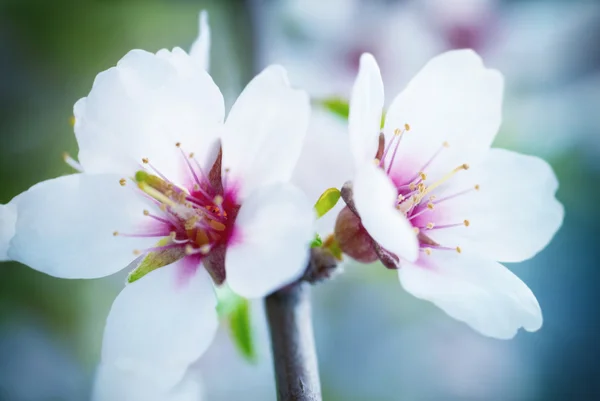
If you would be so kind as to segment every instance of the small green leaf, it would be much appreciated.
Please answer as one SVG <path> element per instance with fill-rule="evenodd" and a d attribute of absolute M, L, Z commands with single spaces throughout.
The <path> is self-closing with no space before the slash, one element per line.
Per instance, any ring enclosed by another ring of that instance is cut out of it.
<path fill-rule="evenodd" d="M 319 234 L 315 234 L 315 237 L 311 243 L 311 248 L 315 248 L 320 247 L 323 245 L 323 242 Z"/>
<path fill-rule="evenodd" d="M 238 304 L 237 308 L 233 311 L 229 317 L 229 322 L 230 334 L 238 350 L 245 359 L 250 362 L 254 362 L 256 359 L 256 355 L 253 334 L 251 324 L 250 309 L 250 305 L 248 300 L 242 298 L 242 302 Z"/>
<path fill-rule="evenodd" d="M 186 252 L 180 247 L 176 247 L 158 251 L 149 252 L 131 272 L 126 280 L 130 284 L 138 280 L 154 270 L 172 263 L 184 257 Z M 168 237 L 160 240 L 156 245 L 158 247 L 167 245 L 170 241 L 170 237 Z M 134 263 L 138 261 L 137 258 Z"/>
<path fill-rule="evenodd" d="M 218 301 L 217 310 L 220 318 L 228 322 L 230 336 L 235 344 L 236 348 L 245 359 L 250 362 L 254 362 L 256 358 L 254 339 L 252 331 L 250 313 L 250 306 L 249 301 L 233 292 L 226 284 L 216 289 Z"/>
<path fill-rule="evenodd" d="M 318 217 L 319 218 L 323 216 L 336 205 L 339 200 L 341 196 L 340 191 L 336 188 L 329 188 L 321 195 L 315 204 L 314 207 Z"/>
<path fill-rule="evenodd" d="M 329 111 L 345 119 L 348 119 L 349 113 L 349 103 L 345 99 L 337 97 L 323 99 L 318 102 Z"/>
<path fill-rule="evenodd" d="M 319 104 L 332 113 L 346 120 L 348 119 L 350 106 L 348 101 L 340 97 L 333 97 L 317 100 L 317 104 Z M 386 111 L 382 110 L 381 124 L 380 128 L 384 127 Z"/>

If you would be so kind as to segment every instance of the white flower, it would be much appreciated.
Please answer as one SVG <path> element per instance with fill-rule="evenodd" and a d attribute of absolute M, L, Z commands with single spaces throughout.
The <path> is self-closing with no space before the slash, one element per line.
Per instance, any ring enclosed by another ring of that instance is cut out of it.
<path fill-rule="evenodd" d="M 558 184 L 550 166 L 540 159 L 490 147 L 500 124 L 503 81 L 499 72 L 484 68 L 481 59 L 471 50 L 448 52 L 431 60 L 393 101 L 386 115 L 384 129 L 385 145 L 378 148 L 384 93 L 379 69 L 372 55 L 364 54 L 361 59 L 361 67 L 352 93 L 349 126 L 350 138 L 357 168 L 353 184 L 354 203 L 364 229 L 377 244 L 401 259 L 398 272 L 402 285 L 415 296 L 431 301 L 451 316 L 466 323 L 485 335 L 510 339 L 520 327 L 535 332 L 543 325 L 541 311 L 536 299 L 527 286 L 499 262 L 518 262 L 532 257 L 546 246 L 562 223 L 563 207 L 554 197 Z"/>
<path fill-rule="evenodd" d="M 247 85 L 225 120 L 223 96 L 205 69 L 208 61 L 208 39 L 198 39 L 189 55 L 179 48 L 151 53 L 133 49 L 116 66 L 98 75 L 89 95 L 74 106 L 76 136 L 79 146 L 79 163 L 66 159 L 81 172 L 39 183 L 0 208 L 0 258 L 16 260 L 47 274 L 64 278 L 94 278 L 112 274 L 129 265 L 138 268 L 114 303 L 106 324 L 102 353 L 102 371 L 106 378 L 116 369 L 157 381 L 152 384 L 168 392 L 181 381 L 188 367 L 208 348 L 218 324 L 213 286 L 226 280 L 232 289 L 246 298 L 262 297 L 298 278 L 305 268 L 313 235 L 314 211 L 303 193 L 289 183 L 303 144 L 310 114 L 310 103 L 306 93 L 290 88 L 284 68 L 270 65 Z"/>

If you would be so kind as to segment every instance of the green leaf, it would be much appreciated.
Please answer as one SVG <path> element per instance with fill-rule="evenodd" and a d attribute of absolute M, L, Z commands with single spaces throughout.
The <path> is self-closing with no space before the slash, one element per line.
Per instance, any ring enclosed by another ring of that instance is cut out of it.
<path fill-rule="evenodd" d="M 340 191 L 336 188 L 329 188 L 321 195 L 315 204 L 314 208 L 317 214 L 318 218 L 322 217 L 324 215 L 336 205 L 339 200 L 341 196 Z"/>
<path fill-rule="evenodd" d="M 256 359 L 256 355 L 253 334 L 251 325 L 250 308 L 249 300 L 243 299 L 229 317 L 229 322 L 230 334 L 238 351 L 248 361 L 253 363 Z"/>
<path fill-rule="evenodd" d="M 220 318 L 227 321 L 229 328 L 229 333 L 236 348 L 245 359 L 250 362 L 254 362 L 256 358 L 254 339 L 251 325 L 250 308 L 249 301 L 233 292 L 226 284 L 217 288 L 216 292 L 218 300 L 217 311 Z"/>
<path fill-rule="evenodd" d="M 317 101 L 324 107 L 329 111 L 347 120 L 349 115 L 349 105 L 348 101 L 342 98 L 336 97 L 331 97 L 333 98 L 328 98 Z"/>
<path fill-rule="evenodd" d="M 332 113 L 346 120 L 348 119 L 350 106 L 348 101 L 340 97 L 333 97 L 317 100 L 316 102 Z M 386 111 L 382 110 L 381 124 L 380 128 L 384 127 Z"/>
<path fill-rule="evenodd" d="M 154 270 L 172 263 L 184 257 L 186 252 L 180 246 L 175 248 L 170 248 L 165 250 L 149 252 L 140 262 L 138 265 L 133 268 L 127 279 L 127 283 L 133 283 Z M 170 243 L 170 237 L 167 237 L 160 240 L 156 245 L 157 247 L 164 246 Z M 135 259 L 134 264 L 138 262 L 139 259 Z"/>
<path fill-rule="evenodd" d="M 315 237 L 311 243 L 311 248 L 315 248 L 320 247 L 323 245 L 323 242 L 319 234 L 315 234 Z"/>

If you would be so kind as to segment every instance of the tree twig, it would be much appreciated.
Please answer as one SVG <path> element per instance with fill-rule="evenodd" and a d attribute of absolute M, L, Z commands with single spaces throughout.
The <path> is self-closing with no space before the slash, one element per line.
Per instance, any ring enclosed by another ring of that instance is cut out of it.
<path fill-rule="evenodd" d="M 310 291 L 310 283 L 299 281 L 268 296 L 265 301 L 268 320 L 270 331 L 276 379 L 278 401 L 318 401 L 322 400 L 316 351 L 311 316 Z"/>

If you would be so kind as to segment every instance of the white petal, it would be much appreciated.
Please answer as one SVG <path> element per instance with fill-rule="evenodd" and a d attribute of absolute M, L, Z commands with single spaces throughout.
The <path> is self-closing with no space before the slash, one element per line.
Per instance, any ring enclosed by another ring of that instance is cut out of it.
<path fill-rule="evenodd" d="M 411 261 L 416 260 L 418 255 L 418 241 L 411 225 L 404 215 L 395 208 L 397 197 L 397 190 L 384 172 L 372 163 L 366 163 L 358 171 L 353 184 L 354 202 L 362 224 L 372 238 L 384 248 L 402 258 Z"/>
<path fill-rule="evenodd" d="M 180 142 L 187 153 L 195 152 L 196 158 L 206 167 L 216 156 L 216 143 L 224 116 L 224 107 L 222 95 L 208 74 L 196 65 L 193 59 L 182 50 L 176 48 L 171 52 L 162 49 L 156 55 L 140 50 L 133 50 L 120 60 L 117 66 L 99 74 L 89 95 L 76 103 L 74 113 L 76 118 L 75 131 L 80 148 L 79 159 L 85 171 L 91 173 L 114 172 L 124 174 L 132 174 L 140 168 L 142 158 L 148 158 L 153 166 L 170 179 L 179 183 L 186 175 L 185 162 L 175 143 Z"/>
<path fill-rule="evenodd" d="M 324 191 L 330 188 L 341 188 L 344 183 L 352 179 L 353 173 L 353 161 L 351 153 L 347 128 L 347 123 L 337 116 L 319 109 L 313 109 L 307 136 L 301 155 L 293 175 L 292 182 L 305 193 L 311 203 L 315 203 Z M 337 215 L 344 205 L 341 199 L 335 208 L 317 221 L 317 231 L 323 238 L 332 233 Z"/>
<path fill-rule="evenodd" d="M 134 249 L 145 249 L 157 242 L 158 238 L 131 238 L 112 235 L 116 231 L 123 233 L 140 233 L 148 230 L 148 218 L 144 217 L 143 210 L 148 207 L 147 201 L 137 193 L 132 184 L 122 187 L 119 183 L 120 176 L 109 174 L 98 175 L 76 174 L 41 182 L 19 196 L 17 204 L 17 218 L 15 230 L 8 252 L 10 258 L 50 275 L 65 278 L 92 278 L 105 276 L 114 273 L 128 265 L 135 257 L 133 253 Z"/>
<path fill-rule="evenodd" d="M 166 385 L 161 379 L 160 369 L 149 370 L 147 366 L 136 369 L 123 368 L 112 364 L 103 363 L 99 367 L 96 375 L 92 397 L 92 401 L 201 401 L 202 389 L 198 376 L 192 372 L 188 372 L 181 381 L 174 386 Z"/>
<path fill-rule="evenodd" d="M 505 267 L 498 263 L 472 254 L 435 250 L 428 256 L 423 253 L 416 264 L 403 264 L 399 271 L 400 280 L 405 289 L 416 297 L 431 301 L 452 317 L 466 323 L 474 329 L 487 336 L 503 339 L 512 338 L 522 326 L 527 331 L 538 331 L 542 325 L 542 314 L 537 300 L 527 285 Z"/>
<path fill-rule="evenodd" d="M 464 163 L 474 164 L 481 159 L 489 148 L 500 126 L 503 85 L 503 78 L 497 71 L 486 69 L 478 55 L 470 50 L 459 50 L 445 53 L 429 61 L 404 90 L 394 100 L 387 113 L 384 131 L 388 140 L 393 137 L 394 130 L 403 128 L 408 123 L 410 130 L 404 134 L 395 161 L 393 175 L 410 179 L 416 172 L 420 171 L 436 152 L 442 148 L 445 141 L 450 145 L 445 147 L 426 171 L 429 177 L 435 180 L 455 167 Z M 391 151 L 388 156 L 388 162 L 391 157 Z"/>
<path fill-rule="evenodd" d="M 192 258 L 184 258 L 176 263 L 157 269 L 125 287 L 114 302 L 106 323 L 102 352 L 102 361 L 106 364 L 113 364 L 123 369 L 132 369 L 151 376 L 159 372 L 161 384 L 167 387 L 176 383 L 182 378 L 189 365 L 198 359 L 211 343 L 218 325 L 216 310 L 216 299 L 210 276 L 202 266 L 189 266 L 194 262 Z M 197 267 L 195 274 L 187 275 L 188 269 Z"/>
<path fill-rule="evenodd" d="M 15 197 L 12 201 L 5 205 L 0 205 L 0 261 L 10 260 L 8 254 L 10 242 L 14 235 L 17 218 L 17 202 Z"/>
<path fill-rule="evenodd" d="M 227 281 L 233 290 L 244 297 L 253 298 L 265 296 L 298 278 L 306 267 L 309 254 L 309 244 L 313 238 L 314 213 L 311 204 L 300 190 L 289 184 L 277 184 L 254 191 L 240 209 L 236 222 L 234 236 L 238 236 L 237 240 L 227 248 L 226 267 Z"/>
<path fill-rule="evenodd" d="M 375 59 L 370 53 L 365 53 L 361 56 L 359 71 L 351 95 L 349 117 L 348 125 L 352 151 L 357 162 L 360 163 L 371 161 L 375 158 L 377 150 L 384 102 L 384 88 L 379 68 Z"/>
<path fill-rule="evenodd" d="M 531 258 L 548 244 L 561 225 L 564 217 L 564 208 L 555 197 L 558 186 L 558 181 L 550 166 L 542 159 L 501 149 L 491 149 L 483 162 L 465 173 L 463 178 L 450 183 L 445 190 L 446 194 L 455 193 L 479 185 L 479 189 L 440 204 L 435 218 L 435 224 L 447 224 L 461 222 L 466 218 L 470 223 L 468 227 L 460 227 L 431 231 L 431 238 L 442 244 L 453 246 L 459 245 L 465 249 L 472 249 L 491 259 L 506 262 L 518 262 Z"/>
<path fill-rule="evenodd" d="M 210 60 L 211 31 L 206 10 L 202 10 L 199 15 L 199 35 L 192 45 L 190 51 L 190 56 L 195 59 L 195 60 L 200 67 L 207 71 L 209 70 Z"/>
<path fill-rule="evenodd" d="M 249 83 L 233 106 L 227 119 L 222 139 L 223 157 L 222 163 L 224 176 L 229 187 L 233 186 L 237 189 L 240 199 L 247 197 L 253 189 L 273 183 L 289 181 L 300 154 L 309 122 L 310 106 L 308 95 L 303 91 L 292 89 L 289 85 L 286 71 L 280 66 L 269 66 Z"/>

